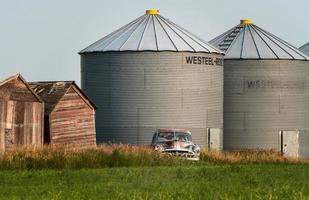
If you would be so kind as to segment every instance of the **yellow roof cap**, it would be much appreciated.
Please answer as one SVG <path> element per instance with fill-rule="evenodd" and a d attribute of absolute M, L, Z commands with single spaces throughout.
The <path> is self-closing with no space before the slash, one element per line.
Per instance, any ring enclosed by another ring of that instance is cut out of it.
<path fill-rule="evenodd" d="M 146 10 L 146 14 L 153 15 L 158 15 L 159 14 L 159 10 Z"/>
<path fill-rule="evenodd" d="M 240 22 L 242 24 L 253 24 L 253 20 L 247 19 L 241 19 Z"/>

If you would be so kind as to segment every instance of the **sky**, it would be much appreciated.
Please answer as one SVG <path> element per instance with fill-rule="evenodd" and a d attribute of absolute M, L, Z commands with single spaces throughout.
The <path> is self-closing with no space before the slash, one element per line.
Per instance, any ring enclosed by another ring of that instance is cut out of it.
<path fill-rule="evenodd" d="M 159 9 L 161 15 L 169 19 L 198 36 L 208 41 L 227 30 L 238 24 L 240 19 L 253 19 L 254 23 L 297 47 L 309 42 L 309 23 L 308 16 L 309 0 L 296 0 L 292 1 L 282 0 L 179 0 L 90 0 L 0 0 L 0 80 L 20 72 L 27 81 L 62 80 L 74 80 L 80 85 L 80 57 L 78 52 L 99 39 L 144 14 L 146 9 Z"/>

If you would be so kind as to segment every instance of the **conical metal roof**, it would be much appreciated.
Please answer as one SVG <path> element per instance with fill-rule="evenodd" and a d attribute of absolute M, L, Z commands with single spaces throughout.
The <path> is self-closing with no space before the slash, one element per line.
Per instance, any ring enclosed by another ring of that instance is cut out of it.
<path fill-rule="evenodd" d="M 116 51 L 178 51 L 201 52 L 216 53 L 223 54 L 220 50 L 214 47 L 200 38 L 194 35 L 188 31 L 160 15 L 158 10 L 147 10 L 145 14 L 126 25 L 108 35 L 89 46 L 80 52 L 79 53 L 99 52 Z"/>
<path fill-rule="evenodd" d="M 225 52 L 225 59 L 280 59 L 295 60 L 293 59 L 302 60 L 309 60 L 308 56 L 307 56 L 297 48 L 285 41 L 261 28 L 253 24 L 251 20 L 241 20 L 241 23 L 224 33 L 210 41 L 211 44 L 217 47 L 221 50 Z"/>
<path fill-rule="evenodd" d="M 309 55 L 309 41 L 308 43 L 300 47 L 300 50 L 304 52 L 305 54 Z"/>

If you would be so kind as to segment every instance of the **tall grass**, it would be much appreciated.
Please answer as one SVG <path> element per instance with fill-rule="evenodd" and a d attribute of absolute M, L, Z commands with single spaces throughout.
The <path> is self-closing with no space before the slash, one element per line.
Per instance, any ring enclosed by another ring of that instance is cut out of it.
<path fill-rule="evenodd" d="M 72 147 L 48 145 L 41 148 L 35 147 L 19 147 L 0 153 L 0 170 L 21 169 L 70 169 L 93 168 L 129 167 L 154 166 L 168 166 L 191 165 L 218 164 L 236 164 L 265 163 L 292 163 L 309 164 L 309 160 L 296 159 L 292 158 L 284 158 L 281 154 L 274 151 L 253 151 L 231 152 L 223 152 L 204 150 L 201 153 L 199 162 L 189 161 L 169 155 L 160 153 L 155 151 L 151 148 L 146 146 L 114 145 L 102 145 L 95 147 L 81 149 Z"/>
<path fill-rule="evenodd" d="M 119 167 L 130 166 L 157 166 L 176 165 L 184 162 L 183 160 L 175 158 L 171 156 L 159 153 L 148 147 L 141 147 L 126 145 L 102 145 L 95 147 L 81 149 L 64 146 L 47 145 L 41 148 L 37 147 L 19 147 L 0 153 L 0 170 L 15 169 L 70 169 L 93 168 Z"/>
<path fill-rule="evenodd" d="M 242 164 L 265 163 L 278 163 L 301 164 L 309 164 L 309 160 L 307 159 L 296 158 L 288 157 L 283 156 L 282 153 L 278 152 L 274 150 L 247 150 L 231 152 L 217 151 L 204 149 L 201 153 L 200 158 L 200 160 L 206 162 L 217 163 Z"/>

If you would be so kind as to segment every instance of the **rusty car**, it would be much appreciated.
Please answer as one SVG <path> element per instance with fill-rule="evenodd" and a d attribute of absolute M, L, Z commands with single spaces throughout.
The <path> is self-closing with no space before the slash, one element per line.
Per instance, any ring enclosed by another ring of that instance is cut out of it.
<path fill-rule="evenodd" d="M 157 129 L 154 134 L 153 137 L 151 146 L 156 150 L 163 153 L 167 153 L 173 155 L 183 157 L 189 160 L 199 160 L 200 151 L 200 147 L 192 142 L 192 135 L 190 131 L 183 129 L 166 128 L 164 129 Z"/>

